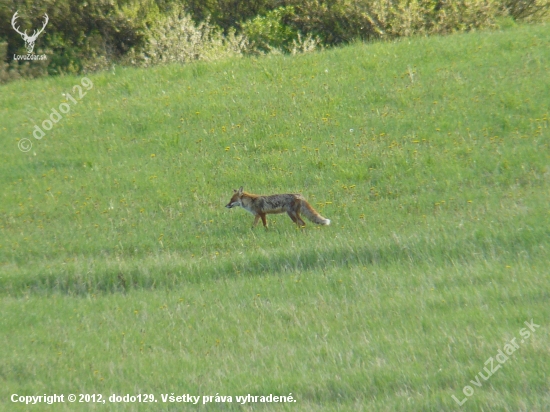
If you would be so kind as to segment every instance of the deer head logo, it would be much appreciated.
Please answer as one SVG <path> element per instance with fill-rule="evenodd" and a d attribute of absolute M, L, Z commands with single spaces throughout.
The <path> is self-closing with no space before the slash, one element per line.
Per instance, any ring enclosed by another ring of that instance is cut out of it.
<path fill-rule="evenodd" d="M 38 30 L 34 30 L 34 33 L 29 37 L 26 32 L 21 32 L 18 25 L 16 28 L 16 24 L 17 16 L 18 12 L 16 11 L 13 17 L 11 22 L 12 26 L 17 33 L 21 35 L 21 36 L 25 42 L 25 46 L 29 54 L 32 53 L 34 48 L 37 37 L 42 33 L 46 26 L 49 20 L 48 15 L 44 13 L 44 18 L 43 27 L 37 31 Z"/>

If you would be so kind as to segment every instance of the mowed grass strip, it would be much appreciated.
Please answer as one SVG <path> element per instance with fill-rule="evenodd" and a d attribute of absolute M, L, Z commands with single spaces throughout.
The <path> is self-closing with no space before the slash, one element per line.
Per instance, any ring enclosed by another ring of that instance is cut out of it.
<path fill-rule="evenodd" d="M 485 366 L 485 362 L 514 337 L 520 347 L 490 380 L 481 384 L 466 407 L 504 410 L 522 405 L 542 412 L 547 403 L 546 378 L 543 365 L 548 359 L 547 295 L 546 260 L 518 262 L 513 268 L 505 268 L 491 261 L 439 267 L 428 265 L 395 265 L 382 271 L 364 267 L 297 271 L 278 276 L 213 281 L 207 286 L 187 285 L 171 291 L 145 291 L 80 298 L 62 295 L 34 296 L 28 299 L 3 298 L 2 374 L 4 395 L 50 391 L 111 394 L 142 393 L 164 394 L 174 392 L 208 395 L 293 394 L 297 401 L 290 410 L 452 410 L 457 407 L 451 395 L 463 398 L 462 390 Z M 109 407 L 122 410 L 193 410 L 186 405 L 118 405 Z M 541 327 L 526 341 L 520 344 L 519 331 L 531 317 Z M 235 403 L 222 405 L 227 409 L 239 410 Z M 78 405 L 81 410 L 88 410 L 90 405 Z M 6 410 L 17 406 L 9 403 Z"/>
<path fill-rule="evenodd" d="M 81 79 L 67 76 L 1 86 L 0 139 L 0 293 L 2 297 L 0 371 L 1 409 L 25 408 L 6 401 L 11 393 L 155 393 L 179 392 L 205 395 L 292 394 L 298 402 L 285 406 L 293 410 L 454 410 L 466 384 L 475 390 L 463 408 L 494 411 L 518 410 L 543 411 L 549 408 L 547 372 L 549 327 L 547 259 L 550 242 L 549 178 L 550 34 L 547 25 L 517 27 L 512 30 L 351 46 L 303 56 L 278 56 L 142 70 L 122 68 L 89 77 L 95 86 L 40 140 L 32 138 L 33 122 L 40 124 Z M 250 229 L 253 218 L 242 210 L 223 209 L 235 187 L 256 193 L 301 192 L 320 213 L 332 221 L 331 226 L 296 229 L 287 215 L 269 216 L 270 229 Z M 496 374 L 479 387 L 469 382 L 530 319 L 541 325 Z M 27 138 L 34 144 L 28 154 L 17 150 L 17 138 Z M 121 410 L 149 410 L 149 405 L 110 405 Z M 189 406 L 156 404 L 169 411 Z M 218 405 L 220 409 L 241 409 L 234 404 Z M 91 405 L 70 405 L 85 410 Z"/>

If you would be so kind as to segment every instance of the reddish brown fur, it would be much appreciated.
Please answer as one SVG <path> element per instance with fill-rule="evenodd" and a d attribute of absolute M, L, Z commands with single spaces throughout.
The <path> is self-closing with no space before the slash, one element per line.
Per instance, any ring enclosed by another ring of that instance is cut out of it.
<path fill-rule="evenodd" d="M 263 225 L 267 228 L 266 214 L 287 213 L 294 223 L 300 226 L 305 226 L 305 221 L 301 218 L 300 213 L 313 222 L 318 224 L 329 225 L 331 221 L 323 217 L 309 204 L 301 194 L 279 194 L 266 196 L 253 194 L 244 192 L 242 186 L 239 190 L 235 190 L 230 202 L 225 207 L 230 208 L 240 206 L 251 213 L 256 217 L 252 226 L 256 226 L 261 217 Z"/>

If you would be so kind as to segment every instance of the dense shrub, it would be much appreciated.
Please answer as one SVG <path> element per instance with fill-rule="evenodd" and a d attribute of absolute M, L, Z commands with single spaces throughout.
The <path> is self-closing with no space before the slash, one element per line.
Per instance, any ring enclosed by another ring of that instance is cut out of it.
<path fill-rule="evenodd" d="M 104 69 L 116 62 L 139 64 L 154 64 L 172 61 L 184 62 L 194 59 L 208 60 L 245 53 L 285 52 L 292 53 L 308 51 L 316 48 L 319 44 L 330 46 L 349 42 L 358 39 L 389 38 L 414 35 L 440 34 L 491 27 L 501 16 L 510 16 L 517 20 L 535 21 L 549 17 L 550 0 L 252 0 L 248 1 L 222 0 L 0 0 L 0 69 L 0 83 L 20 77 L 34 77 L 46 74 L 75 73 Z M 23 40 L 8 23 L 17 9 L 22 30 L 40 27 L 44 12 L 49 15 L 49 23 L 37 41 L 35 54 L 47 53 L 48 61 L 14 62 L 11 55 L 25 53 Z"/>
<path fill-rule="evenodd" d="M 406 36 L 421 34 L 445 33 L 493 26 L 497 17 L 503 13 L 502 3 L 496 0 L 383 0 L 366 1 L 342 0 L 332 1 L 310 0 L 302 1 L 294 0 L 296 12 L 292 24 L 303 33 L 312 33 L 320 37 L 326 45 L 345 43 L 357 38 L 365 39 Z"/>
<path fill-rule="evenodd" d="M 49 21 L 45 30 L 38 39 L 35 49 L 36 55 L 48 51 L 47 70 L 50 74 L 55 74 L 103 68 L 111 62 L 124 55 L 132 48 L 145 44 L 144 32 L 148 25 L 152 24 L 160 17 L 160 12 L 154 0 L 30 0 L 19 8 L 7 6 L 5 2 L 0 6 L 0 39 L 7 43 L 7 56 L 25 53 L 24 44 L 19 34 L 14 31 L 10 23 L 14 12 L 18 10 L 21 29 L 30 31 L 40 26 L 44 14 L 48 13 Z M 32 61 L 31 66 L 38 64 Z"/>
<path fill-rule="evenodd" d="M 350 42 L 356 39 L 388 38 L 414 35 L 439 34 L 493 27 L 499 17 L 509 15 L 517 19 L 528 18 L 533 20 L 543 18 L 548 11 L 550 0 L 288 0 L 285 7 L 276 9 L 241 24 L 243 30 L 260 50 L 283 49 L 296 38 L 298 33 L 313 36 L 320 39 L 324 45 L 333 45 Z"/>
<path fill-rule="evenodd" d="M 270 19 L 269 13 L 275 9 L 294 7 L 294 17 L 292 22 L 286 22 L 291 31 L 319 36 L 326 45 L 348 42 L 353 39 L 378 37 L 382 35 L 403 35 L 403 33 L 439 33 L 476 28 L 491 26 L 499 15 L 508 14 L 514 18 L 535 20 L 543 18 L 549 7 L 550 0 L 252 0 L 247 2 L 230 0 L 187 0 L 184 7 L 193 17 L 195 21 L 201 21 L 211 15 L 211 22 L 226 30 L 232 27 L 240 29 L 244 22 L 249 22 L 257 17 Z"/>
<path fill-rule="evenodd" d="M 295 17 L 294 7 L 291 6 L 287 7 L 282 7 L 268 12 L 263 16 L 257 16 L 241 25 L 243 32 L 248 38 L 255 49 L 262 52 L 269 52 L 275 49 L 287 51 L 293 40 L 297 40 L 299 32 L 291 23 L 291 19 Z"/>
<path fill-rule="evenodd" d="M 20 78 L 32 78 L 41 77 L 47 75 L 47 61 L 19 62 L 15 60 L 11 60 L 8 62 L 0 58 L 0 84 L 19 79 Z M 8 47 L 6 42 L 0 42 L 0 56 L 6 56 Z"/>
<path fill-rule="evenodd" d="M 532 20 L 536 21 L 547 17 L 550 11 L 550 1 L 546 0 L 505 0 L 505 7 L 510 16 L 516 19 Z"/>
<path fill-rule="evenodd" d="M 249 20 L 257 16 L 262 16 L 270 11 L 285 5 L 285 0 L 250 0 L 244 1 L 240 0 L 184 0 L 183 6 L 185 11 L 197 22 L 204 21 L 209 18 L 211 23 L 222 28 L 226 34 L 232 28 L 239 29 L 242 22 Z"/>
<path fill-rule="evenodd" d="M 142 65 L 151 65 L 176 62 L 184 63 L 194 60 L 203 60 L 210 61 L 244 54 L 249 48 L 248 39 L 243 35 L 236 35 L 234 29 L 230 29 L 228 34 L 224 36 L 221 30 L 207 21 L 196 24 L 190 16 L 177 11 L 173 11 L 156 22 L 152 28 L 146 29 L 144 33 L 147 40 L 145 46 L 139 50 L 133 50 L 132 56 L 133 64 Z"/>

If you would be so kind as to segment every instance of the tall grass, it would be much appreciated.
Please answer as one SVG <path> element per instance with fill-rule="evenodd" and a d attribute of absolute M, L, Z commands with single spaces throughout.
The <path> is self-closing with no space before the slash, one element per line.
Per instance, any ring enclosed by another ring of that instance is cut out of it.
<path fill-rule="evenodd" d="M 453 395 L 462 400 L 462 389 L 530 318 L 542 327 L 461 407 L 466 410 L 546 410 L 550 402 L 543 365 L 548 364 L 548 293 L 547 260 L 549 243 L 548 131 L 550 36 L 545 24 L 497 32 L 364 44 L 305 55 L 275 56 L 143 69 L 123 68 L 90 77 L 95 86 L 39 141 L 32 137 L 33 125 L 41 123 L 81 79 L 69 77 L 12 83 L 1 87 L 0 139 L 0 293 L 4 310 L 0 316 L 0 409 L 26 409 L 9 401 L 10 394 L 75 393 L 155 393 L 157 405 L 109 405 L 115 410 L 194 410 L 194 406 L 161 404 L 159 394 L 174 392 L 208 395 L 293 394 L 297 402 L 285 405 L 288 410 L 457 410 Z M 270 229 L 251 229 L 252 217 L 243 211 L 223 209 L 235 187 L 256 193 L 300 192 L 333 224 L 297 229 L 286 215 L 269 216 Z M 31 139 L 33 149 L 23 154 L 16 145 L 21 138 Z M 91 404 L 64 404 L 59 408 L 90 410 Z M 216 406 L 237 411 L 235 403 Z"/>

